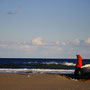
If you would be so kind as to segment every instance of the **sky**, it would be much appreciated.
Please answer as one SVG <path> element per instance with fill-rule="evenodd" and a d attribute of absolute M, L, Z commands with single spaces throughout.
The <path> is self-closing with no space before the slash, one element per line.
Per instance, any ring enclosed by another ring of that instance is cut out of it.
<path fill-rule="evenodd" d="M 0 58 L 76 58 L 75 54 L 79 54 L 84 58 L 90 59 L 90 0 L 0 0 Z"/>

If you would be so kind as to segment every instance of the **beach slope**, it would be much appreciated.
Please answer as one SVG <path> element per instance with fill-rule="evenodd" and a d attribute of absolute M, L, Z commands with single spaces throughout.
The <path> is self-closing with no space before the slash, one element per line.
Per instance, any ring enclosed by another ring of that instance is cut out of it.
<path fill-rule="evenodd" d="M 14 74 L 8 73 L 0 73 L 0 90 L 90 90 L 90 81 L 77 81 L 69 79 L 64 76 L 59 75 L 55 74 L 16 74 L 12 73 Z"/>

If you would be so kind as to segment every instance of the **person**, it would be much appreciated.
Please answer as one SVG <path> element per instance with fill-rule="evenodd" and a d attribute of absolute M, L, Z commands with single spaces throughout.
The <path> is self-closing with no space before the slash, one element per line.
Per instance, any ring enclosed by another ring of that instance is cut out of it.
<path fill-rule="evenodd" d="M 77 57 L 77 63 L 76 63 L 74 75 L 75 75 L 75 79 L 80 79 L 81 75 L 81 71 L 82 61 L 82 57 L 80 55 L 76 55 Z"/>

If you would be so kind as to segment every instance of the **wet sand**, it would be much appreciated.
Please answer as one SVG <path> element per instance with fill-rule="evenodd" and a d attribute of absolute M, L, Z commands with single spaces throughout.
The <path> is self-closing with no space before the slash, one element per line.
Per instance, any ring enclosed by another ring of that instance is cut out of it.
<path fill-rule="evenodd" d="M 55 74 L 18 74 L 0 73 L 0 90 L 90 90 L 90 82 L 89 80 L 85 81 L 80 80 L 78 81 L 72 80 L 64 76 L 59 75 Z"/>

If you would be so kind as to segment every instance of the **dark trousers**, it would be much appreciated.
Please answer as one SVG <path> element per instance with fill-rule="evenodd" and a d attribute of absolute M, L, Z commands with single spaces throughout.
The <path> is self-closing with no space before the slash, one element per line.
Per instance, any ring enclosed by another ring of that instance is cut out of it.
<path fill-rule="evenodd" d="M 81 77 L 81 68 L 80 67 L 76 67 L 75 70 L 74 75 L 75 79 L 80 79 Z"/>

